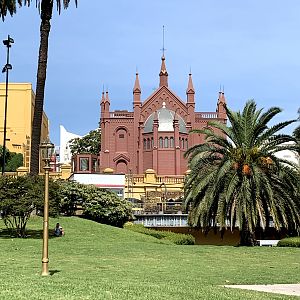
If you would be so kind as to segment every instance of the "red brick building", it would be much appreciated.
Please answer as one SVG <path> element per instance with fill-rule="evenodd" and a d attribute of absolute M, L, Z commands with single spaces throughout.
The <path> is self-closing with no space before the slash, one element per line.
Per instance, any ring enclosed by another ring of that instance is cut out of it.
<path fill-rule="evenodd" d="M 179 98 L 168 86 L 168 74 L 165 63 L 164 55 L 161 59 L 161 67 L 159 75 L 159 86 L 149 97 L 142 101 L 141 96 L 142 91 L 140 86 L 138 73 L 137 72 L 133 90 L 133 111 L 131 112 L 122 110 L 110 111 L 110 103 L 108 92 L 102 94 L 101 105 L 101 116 L 100 120 L 101 132 L 100 172 L 107 168 L 111 168 L 117 173 L 124 173 L 143 174 L 146 169 L 154 169 L 158 175 L 181 175 L 185 173 L 187 169 L 187 161 L 183 156 L 185 151 L 190 147 L 196 144 L 204 142 L 203 136 L 195 134 L 189 134 L 190 129 L 200 129 L 206 126 L 208 121 L 213 120 L 218 120 L 222 122 L 226 122 L 226 115 L 225 110 L 222 104 L 225 103 L 224 93 L 220 91 L 215 112 L 195 112 L 195 92 L 192 80 L 192 75 L 189 74 L 186 93 L 187 97 L 186 102 Z"/>

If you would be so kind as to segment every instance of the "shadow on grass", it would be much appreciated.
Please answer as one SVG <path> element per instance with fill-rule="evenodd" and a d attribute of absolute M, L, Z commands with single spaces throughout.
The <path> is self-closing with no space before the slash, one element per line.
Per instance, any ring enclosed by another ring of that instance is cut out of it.
<path fill-rule="evenodd" d="M 52 276 L 57 273 L 61 272 L 61 270 L 49 270 L 49 275 Z"/>
<path fill-rule="evenodd" d="M 23 238 L 28 239 L 42 239 L 43 237 L 43 230 L 35 230 L 29 229 L 27 230 L 26 231 L 26 236 Z M 1 231 L 0 229 L 0 239 L 6 239 L 17 238 L 17 236 L 13 234 L 12 233 L 10 230 L 6 229 L 2 229 Z M 54 234 L 54 230 L 48 230 L 49 239 L 56 238 L 56 237 Z"/>

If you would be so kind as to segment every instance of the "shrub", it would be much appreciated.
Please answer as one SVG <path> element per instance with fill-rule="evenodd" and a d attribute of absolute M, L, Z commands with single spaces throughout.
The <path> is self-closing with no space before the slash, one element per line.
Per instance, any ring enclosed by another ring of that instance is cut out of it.
<path fill-rule="evenodd" d="M 120 198 L 113 192 L 104 189 L 98 188 L 92 185 L 84 186 L 83 199 L 83 213 L 86 218 L 102 223 L 118 227 L 123 227 L 124 223 L 132 219 L 132 208 L 130 203 L 125 200 Z"/>
<path fill-rule="evenodd" d="M 194 245 L 195 243 L 195 239 L 192 235 L 188 234 L 175 233 L 171 232 L 167 232 L 167 235 L 163 238 L 165 239 L 174 243 L 174 244 L 181 245 Z"/>
<path fill-rule="evenodd" d="M 85 189 L 84 190 L 84 185 L 78 183 L 74 181 L 70 181 L 60 180 L 56 182 L 59 184 L 59 191 L 58 195 L 59 201 L 59 207 L 60 213 L 65 214 L 63 215 L 70 216 L 75 215 L 76 210 L 79 205 L 82 205 L 83 201 L 83 196 Z"/>
<path fill-rule="evenodd" d="M 133 231 L 141 233 L 152 236 L 158 239 L 166 240 L 178 245 L 194 245 L 195 243 L 195 239 L 192 235 L 188 234 L 184 234 L 176 233 L 169 231 L 160 231 L 152 229 L 146 228 L 141 224 L 126 223 L 123 228 Z"/>
<path fill-rule="evenodd" d="M 285 238 L 279 241 L 277 245 L 279 247 L 300 247 L 300 237 L 291 237 L 289 238 Z"/>

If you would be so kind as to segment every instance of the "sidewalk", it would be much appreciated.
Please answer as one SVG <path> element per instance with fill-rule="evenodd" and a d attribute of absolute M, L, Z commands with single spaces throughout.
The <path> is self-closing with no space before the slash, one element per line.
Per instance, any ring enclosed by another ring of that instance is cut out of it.
<path fill-rule="evenodd" d="M 265 292 L 281 294 L 287 295 L 298 296 L 300 297 L 300 284 L 275 284 L 271 285 L 224 285 L 224 287 L 229 288 L 234 288 L 252 290 Z"/>

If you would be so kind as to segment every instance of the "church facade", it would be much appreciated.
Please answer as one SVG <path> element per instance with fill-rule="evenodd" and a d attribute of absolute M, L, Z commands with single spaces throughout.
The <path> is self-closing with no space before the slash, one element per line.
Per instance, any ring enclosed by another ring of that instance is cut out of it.
<path fill-rule="evenodd" d="M 207 127 L 207 123 L 212 120 L 217 120 L 224 123 L 226 122 L 226 113 L 223 105 L 225 102 L 224 92 L 219 92 L 218 99 L 216 105 L 216 110 L 212 112 L 195 112 L 195 91 L 193 86 L 192 75 L 189 74 L 186 93 L 187 97 L 185 102 L 180 98 L 168 87 L 168 73 L 166 67 L 164 54 L 161 59 L 161 66 L 159 74 L 159 87 L 149 96 L 144 100 L 141 99 L 142 90 L 140 86 L 138 73 L 137 72 L 133 90 L 133 107 L 132 111 L 128 111 L 120 110 L 110 111 L 110 101 L 108 92 L 102 93 L 100 122 L 101 134 L 100 172 L 108 168 L 113 169 L 114 173 L 137 174 L 142 174 L 149 169 L 153 169 L 157 175 L 182 175 L 188 170 L 187 161 L 184 157 L 185 151 L 196 144 L 204 143 L 204 136 L 197 134 L 189 134 L 189 130 Z"/>

